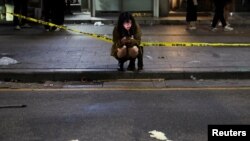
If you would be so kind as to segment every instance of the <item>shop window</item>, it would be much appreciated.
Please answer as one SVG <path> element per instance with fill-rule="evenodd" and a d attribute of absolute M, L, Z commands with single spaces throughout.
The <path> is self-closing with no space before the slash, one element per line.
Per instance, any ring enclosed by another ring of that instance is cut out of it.
<path fill-rule="evenodd" d="M 96 3 L 96 10 L 99 11 L 119 11 L 122 9 L 120 8 L 121 2 L 118 0 L 97 0 L 95 1 Z"/>
<path fill-rule="evenodd" d="M 96 15 L 103 15 L 101 14 L 109 15 L 113 15 L 117 14 L 122 11 L 128 11 L 134 14 L 134 16 L 152 16 L 153 10 L 153 0 L 95 0 L 95 5 Z"/>
<path fill-rule="evenodd" d="M 153 1 L 151 0 L 124 0 L 122 1 L 123 11 L 142 11 L 140 12 L 145 11 L 152 11 L 152 9 Z"/>
<path fill-rule="evenodd" d="M 186 6 L 187 0 L 169 0 L 170 6 L 170 10 L 174 12 L 185 12 L 186 10 Z M 211 11 L 212 9 L 212 1 L 210 0 L 198 0 L 198 11 L 200 12 L 204 12 Z"/>
<path fill-rule="evenodd" d="M 176 12 L 182 12 L 183 10 L 183 13 L 186 9 L 186 0 L 170 0 L 170 10 Z"/>
<path fill-rule="evenodd" d="M 0 0 L 0 21 L 5 21 L 6 17 L 5 10 L 6 12 L 5 4 L 6 3 L 2 0 Z"/>
<path fill-rule="evenodd" d="M 250 12 L 250 0 L 236 0 L 234 1 L 235 5 L 235 11 L 238 12 Z"/>

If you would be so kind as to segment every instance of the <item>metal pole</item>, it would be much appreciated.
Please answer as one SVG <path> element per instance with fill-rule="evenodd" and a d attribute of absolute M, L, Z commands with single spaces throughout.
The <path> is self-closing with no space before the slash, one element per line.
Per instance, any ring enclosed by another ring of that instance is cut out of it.
<path fill-rule="evenodd" d="M 159 16 L 159 0 L 154 0 L 153 3 L 153 16 L 158 18 Z"/>
<path fill-rule="evenodd" d="M 88 10 L 91 11 L 91 0 L 88 0 Z"/>
<path fill-rule="evenodd" d="M 96 1 L 94 0 L 92 0 L 91 5 L 91 12 L 92 10 L 91 15 L 92 17 L 96 17 Z"/>

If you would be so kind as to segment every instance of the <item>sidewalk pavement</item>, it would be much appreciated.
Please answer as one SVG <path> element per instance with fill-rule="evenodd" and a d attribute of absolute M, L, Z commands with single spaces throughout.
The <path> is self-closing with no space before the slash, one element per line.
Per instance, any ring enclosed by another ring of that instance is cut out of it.
<path fill-rule="evenodd" d="M 149 25 L 157 25 L 161 24 L 168 25 L 181 25 L 186 24 L 186 12 L 179 12 L 177 13 L 173 13 L 166 17 L 135 17 L 136 21 L 140 24 Z M 96 17 L 92 17 L 91 18 L 90 13 L 83 12 L 82 14 L 80 13 L 76 13 L 73 15 L 66 15 L 65 18 L 65 23 L 68 24 L 76 24 L 87 23 L 92 24 L 96 22 L 100 21 L 105 24 L 113 24 L 117 22 L 117 17 L 111 16 Z M 229 23 L 233 24 L 234 25 L 249 25 L 250 23 L 250 13 L 232 13 L 232 14 L 229 18 L 228 16 Z M 197 20 L 198 24 L 201 24 L 210 25 L 212 21 L 213 15 L 213 13 L 198 13 L 198 17 Z"/>
<path fill-rule="evenodd" d="M 119 72 L 116 70 L 117 66 L 117 62 L 114 58 L 110 56 L 110 52 L 111 44 L 106 42 L 102 41 L 76 33 L 66 31 L 52 32 L 48 32 L 44 31 L 43 27 L 35 25 L 30 29 L 23 29 L 20 31 L 15 31 L 12 26 L 4 26 L 2 25 L 0 29 L 0 57 L 9 57 L 18 61 L 20 63 L 6 66 L 0 64 L 0 80 L 9 81 L 17 80 L 18 81 L 43 81 L 50 80 L 59 81 L 82 80 L 126 79 L 154 79 L 158 78 L 165 79 L 191 79 L 195 80 L 208 79 L 250 79 L 250 48 L 246 47 L 156 47 L 152 46 L 144 48 L 144 70 L 140 72 Z M 157 25 L 153 26 L 146 25 L 142 26 L 143 36 L 142 41 L 189 42 L 213 42 L 236 43 L 249 43 L 250 35 L 250 25 L 240 26 L 235 26 L 235 30 L 231 32 L 225 32 L 221 30 L 217 32 L 211 32 L 208 25 L 200 25 L 196 31 L 186 31 L 184 25 L 175 25 L 171 26 Z M 88 24 L 75 24 L 66 26 L 86 32 L 101 34 L 110 37 L 112 36 L 113 25 L 95 26 Z"/>

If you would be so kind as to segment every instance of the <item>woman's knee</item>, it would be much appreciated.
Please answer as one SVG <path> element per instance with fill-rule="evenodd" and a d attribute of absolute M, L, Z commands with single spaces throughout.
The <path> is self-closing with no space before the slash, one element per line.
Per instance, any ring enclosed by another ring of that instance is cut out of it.
<path fill-rule="evenodd" d="M 117 51 L 117 56 L 118 58 L 122 58 L 126 56 L 127 54 L 126 47 L 121 47 L 123 48 L 118 48 Z"/>
<path fill-rule="evenodd" d="M 131 49 L 130 47 L 128 52 L 130 57 L 135 58 L 136 58 L 139 52 L 139 50 L 137 46 L 133 46 Z"/>

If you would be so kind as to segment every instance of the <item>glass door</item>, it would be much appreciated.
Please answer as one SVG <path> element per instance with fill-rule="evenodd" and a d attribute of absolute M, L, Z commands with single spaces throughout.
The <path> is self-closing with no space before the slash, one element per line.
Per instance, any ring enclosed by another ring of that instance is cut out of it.
<path fill-rule="evenodd" d="M 121 0 L 95 0 L 95 7 L 96 11 L 101 11 L 106 12 L 110 11 L 109 12 L 113 11 L 113 12 L 117 11 L 115 12 L 121 11 Z"/>
<path fill-rule="evenodd" d="M 146 11 L 144 12 L 151 11 L 152 13 L 153 9 L 153 0 L 122 0 L 122 7 L 123 11 L 141 12 L 143 12 Z"/>

